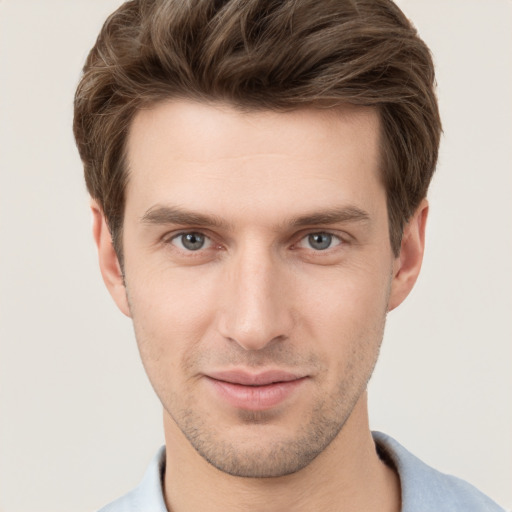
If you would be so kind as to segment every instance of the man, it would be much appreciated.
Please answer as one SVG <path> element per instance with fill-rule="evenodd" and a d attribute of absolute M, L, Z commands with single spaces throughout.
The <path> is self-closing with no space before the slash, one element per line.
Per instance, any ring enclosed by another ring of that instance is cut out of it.
<path fill-rule="evenodd" d="M 86 63 L 76 96 L 74 129 L 92 199 L 93 227 L 103 278 L 119 309 L 132 318 L 144 367 L 164 409 L 165 449 L 158 453 L 139 487 L 104 510 L 193 511 L 240 510 L 489 511 L 501 509 L 470 485 L 427 467 L 387 435 L 369 432 L 366 387 L 378 356 L 387 312 L 398 306 L 410 292 L 420 271 L 428 206 L 426 192 L 436 164 L 441 127 L 434 90 L 434 73 L 429 51 L 403 15 L 391 1 L 200 1 L 128 1 L 108 19 Z"/>

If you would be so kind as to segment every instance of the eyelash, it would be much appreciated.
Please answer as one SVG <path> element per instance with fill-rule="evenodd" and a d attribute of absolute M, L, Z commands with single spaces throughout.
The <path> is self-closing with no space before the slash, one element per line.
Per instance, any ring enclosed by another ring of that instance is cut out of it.
<path fill-rule="evenodd" d="M 182 231 L 173 235 L 164 241 L 165 243 L 173 245 L 188 255 L 198 255 L 211 248 L 214 243 L 212 237 L 200 231 L 191 230 L 187 231 Z M 292 245 L 292 249 L 302 248 L 311 250 L 315 253 L 321 253 L 326 252 L 339 246 L 348 243 L 345 239 L 333 232 L 319 230 L 321 231 L 311 231 L 301 235 L 297 242 Z M 185 235 L 197 235 L 204 238 L 208 243 L 207 247 L 200 247 L 196 250 L 188 249 L 181 244 L 181 248 L 172 242 L 182 239 Z M 315 235 L 323 235 L 331 238 L 329 241 L 337 241 L 334 246 L 331 243 L 323 249 L 315 249 L 311 247 L 300 247 L 301 243 L 308 240 L 308 238 Z M 222 247 L 220 244 L 217 244 L 218 249 Z"/>
<path fill-rule="evenodd" d="M 312 249 L 316 252 L 323 252 L 338 246 L 344 243 L 343 239 L 339 236 L 329 232 L 325 231 L 320 231 L 316 232 L 311 232 L 302 237 L 296 245 L 300 245 L 303 241 L 307 240 L 311 242 L 310 238 L 316 235 L 319 236 L 325 236 L 329 237 L 329 242 L 329 246 L 322 249 L 316 249 L 318 250 Z M 333 246 L 331 246 L 330 242 L 335 241 L 333 240 L 337 240 L 337 243 Z"/>
<path fill-rule="evenodd" d="M 183 247 L 183 243 L 181 243 L 182 247 L 179 248 L 185 252 L 189 252 L 193 253 L 195 252 L 199 252 L 203 249 L 206 249 L 210 247 L 212 243 L 212 238 L 198 231 L 189 231 L 187 232 L 182 232 L 175 235 L 169 240 L 169 243 L 173 244 L 174 241 L 178 240 L 183 239 L 184 236 L 192 236 L 192 235 L 196 236 L 203 237 L 208 246 L 206 248 L 200 247 L 196 251 Z"/>

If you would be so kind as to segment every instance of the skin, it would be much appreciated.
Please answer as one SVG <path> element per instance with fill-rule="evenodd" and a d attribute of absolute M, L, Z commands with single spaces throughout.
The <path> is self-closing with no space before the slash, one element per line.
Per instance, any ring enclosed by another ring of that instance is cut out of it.
<path fill-rule="evenodd" d="M 131 126 L 127 149 L 129 176 L 123 232 L 124 280 L 100 206 L 93 202 L 94 233 L 104 280 L 120 310 L 133 319 L 141 359 L 164 409 L 167 462 L 164 486 L 169 511 L 292 510 L 400 510 L 399 481 L 394 471 L 378 459 L 368 425 L 366 387 L 379 353 L 387 312 L 400 304 L 411 290 L 420 270 L 428 205 L 424 200 L 405 228 L 400 255 L 395 258 L 390 245 L 385 191 L 379 173 L 379 120 L 375 109 L 349 106 L 326 110 L 307 108 L 288 113 L 264 112 L 243 113 L 225 104 L 206 105 L 182 100 L 163 103 L 138 113 Z M 287 371 L 301 379 L 299 385 L 277 405 L 257 410 L 232 405 L 219 394 L 210 377 L 213 372 L 235 369 L 252 375 L 269 370 Z M 191 251 L 184 234 L 195 243 Z"/>

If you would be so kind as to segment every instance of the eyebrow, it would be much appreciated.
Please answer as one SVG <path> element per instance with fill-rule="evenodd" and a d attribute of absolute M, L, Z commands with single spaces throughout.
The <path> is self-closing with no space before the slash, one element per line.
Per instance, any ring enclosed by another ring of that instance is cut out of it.
<path fill-rule="evenodd" d="M 229 227 L 228 223 L 214 215 L 207 215 L 182 209 L 183 208 L 157 205 L 147 210 L 141 218 L 141 222 L 146 224 L 163 225 L 169 224 L 190 225 L 195 225 L 205 227 L 225 228 Z"/>
<path fill-rule="evenodd" d="M 218 216 L 200 213 L 186 210 L 179 207 L 157 205 L 148 209 L 141 218 L 141 222 L 145 224 L 160 225 L 172 224 L 185 225 L 192 225 L 223 229 L 228 229 L 230 224 Z M 347 207 L 332 208 L 315 212 L 292 218 L 290 221 L 283 224 L 295 228 L 316 225 L 330 225 L 339 223 L 368 222 L 371 216 L 365 211 L 355 206 L 345 206 Z"/>
<path fill-rule="evenodd" d="M 340 223 L 363 222 L 367 222 L 371 219 L 369 213 L 355 206 L 348 206 L 344 207 L 328 209 L 293 218 L 290 224 L 294 227 L 301 227 L 313 225 L 330 225 Z"/>

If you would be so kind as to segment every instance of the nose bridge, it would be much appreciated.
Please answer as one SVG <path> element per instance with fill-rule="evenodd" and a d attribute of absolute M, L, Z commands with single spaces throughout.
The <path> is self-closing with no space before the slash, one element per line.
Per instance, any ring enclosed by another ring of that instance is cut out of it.
<path fill-rule="evenodd" d="M 222 334 L 227 338 L 231 339 L 247 350 L 260 350 L 272 341 L 288 337 L 291 326 L 291 316 L 290 305 L 286 296 L 285 271 L 279 258 L 273 253 L 272 249 L 256 242 L 252 241 L 239 248 L 233 256 L 230 262 L 228 300 L 223 313 L 222 326 Z"/>

